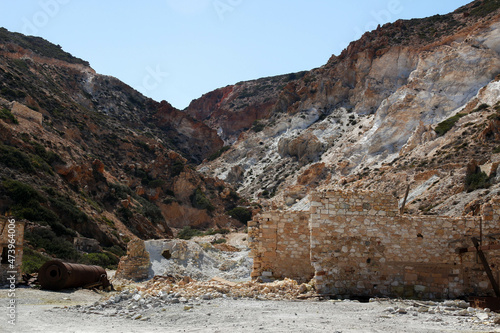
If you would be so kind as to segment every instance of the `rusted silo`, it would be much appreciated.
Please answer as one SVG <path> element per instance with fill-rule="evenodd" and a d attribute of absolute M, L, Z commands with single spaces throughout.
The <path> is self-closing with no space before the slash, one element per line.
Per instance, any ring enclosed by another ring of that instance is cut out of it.
<path fill-rule="evenodd" d="M 108 280 L 106 271 L 102 267 L 93 265 L 86 265 L 70 263 L 66 263 L 58 260 L 47 261 L 39 270 L 38 277 L 40 284 L 43 289 L 57 290 L 69 288 L 88 287 L 101 286 L 106 287 L 110 285 Z"/>

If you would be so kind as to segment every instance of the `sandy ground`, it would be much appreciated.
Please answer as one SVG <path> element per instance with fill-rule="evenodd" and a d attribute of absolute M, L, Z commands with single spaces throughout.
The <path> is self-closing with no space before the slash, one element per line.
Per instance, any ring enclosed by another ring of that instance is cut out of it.
<path fill-rule="evenodd" d="M 385 310 L 389 307 L 398 307 L 400 303 L 393 301 L 386 301 L 367 303 L 347 301 L 264 301 L 245 299 L 223 299 L 195 302 L 192 308 L 187 310 L 185 304 L 171 304 L 162 308 L 152 309 L 139 320 L 129 318 L 117 317 L 112 313 L 105 314 L 85 313 L 75 310 L 75 305 L 89 305 L 101 299 L 106 294 L 87 290 L 78 290 L 62 292 L 55 292 L 24 288 L 17 288 L 16 293 L 17 309 L 16 307 L 17 322 L 15 326 L 8 324 L 7 312 L 8 290 L 0 289 L 0 315 L 0 332 L 13 332 L 17 333 L 38 332 L 63 333 L 76 332 L 209 332 L 397 332 L 500 332 L 500 326 L 475 323 L 473 318 L 423 313 L 390 314 Z"/>

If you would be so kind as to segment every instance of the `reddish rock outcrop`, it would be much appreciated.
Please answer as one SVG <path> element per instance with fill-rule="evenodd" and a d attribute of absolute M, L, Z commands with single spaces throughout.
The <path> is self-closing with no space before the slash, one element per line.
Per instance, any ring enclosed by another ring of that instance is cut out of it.
<path fill-rule="evenodd" d="M 188 114 L 175 109 L 170 103 L 163 101 L 159 104 L 156 114 L 154 116 L 156 125 L 167 131 L 173 131 L 171 138 L 184 154 L 199 162 L 220 149 L 224 144 L 217 134 L 217 132 L 204 124 L 195 120 Z"/>

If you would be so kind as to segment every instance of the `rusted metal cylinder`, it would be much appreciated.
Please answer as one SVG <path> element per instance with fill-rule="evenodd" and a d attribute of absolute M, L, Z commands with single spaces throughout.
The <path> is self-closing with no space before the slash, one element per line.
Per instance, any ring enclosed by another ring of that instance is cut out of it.
<path fill-rule="evenodd" d="M 86 265 L 70 263 L 66 263 L 58 260 L 47 261 L 39 270 L 38 279 L 42 289 L 57 290 L 69 288 L 88 287 L 102 286 L 105 287 L 109 286 L 109 282 L 107 278 L 107 273 L 102 267 L 93 265 Z"/>

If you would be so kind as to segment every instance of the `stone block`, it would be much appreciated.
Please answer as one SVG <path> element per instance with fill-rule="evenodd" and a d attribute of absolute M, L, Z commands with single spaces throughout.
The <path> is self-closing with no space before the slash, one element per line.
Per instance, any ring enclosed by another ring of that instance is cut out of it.
<path fill-rule="evenodd" d="M 420 293 L 425 292 L 427 288 L 426 286 L 420 285 L 415 285 L 414 288 L 415 292 Z"/>

